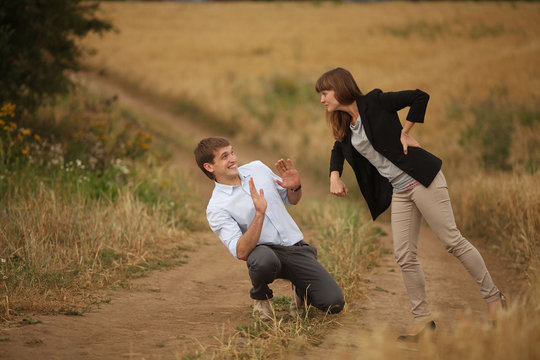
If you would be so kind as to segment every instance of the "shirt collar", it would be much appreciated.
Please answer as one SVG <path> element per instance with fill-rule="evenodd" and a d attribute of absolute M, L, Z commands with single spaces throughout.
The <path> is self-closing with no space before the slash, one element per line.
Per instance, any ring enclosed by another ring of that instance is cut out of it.
<path fill-rule="evenodd" d="M 358 130 L 361 126 L 361 118 L 359 114 L 356 120 L 356 124 L 354 126 L 351 121 L 350 125 L 351 130 Z"/>
<path fill-rule="evenodd" d="M 215 182 L 215 189 L 216 189 L 228 195 L 232 195 L 233 191 L 236 186 L 222 184 L 217 182 Z M 246 169 L 239 168 L 239 175 L 241 180 L 241 184 L 242 184 L 252 175 L 245 170 Z"/>

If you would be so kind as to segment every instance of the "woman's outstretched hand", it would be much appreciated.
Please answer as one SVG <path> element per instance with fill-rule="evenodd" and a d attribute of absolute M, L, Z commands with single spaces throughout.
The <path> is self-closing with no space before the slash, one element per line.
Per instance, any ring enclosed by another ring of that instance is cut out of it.
<path fill-rule="evenodd" d="M 421 146 L 413 137 L 408 134 L 402 131 L 401 135 L 400 140 L 402 144 L 404 153 L 406 156 L 408 153 L 408 147 L 421 147 Z"/>
<path fill-rule="evenodd" d="M 284 188 L 289 189 L 297 189 L 301 184 L 300 176 L 293 163 L 289 158 L 286 163 L 283 159 L 280 159 L 275 165 L 280 177 L 282 178 L 282 181 L 276 180 L 276 184 L 277 183 Z"/>
<path fill-rule="evenodd" d="M 332 194 L 339 197 L 343 197 L 348 195 L 348 190 L 345 184 L 341 179 L 339 175 L 339 172 L 335 171 L 333 171 L 330 176 L 330 190 L 331 194 Z"/>

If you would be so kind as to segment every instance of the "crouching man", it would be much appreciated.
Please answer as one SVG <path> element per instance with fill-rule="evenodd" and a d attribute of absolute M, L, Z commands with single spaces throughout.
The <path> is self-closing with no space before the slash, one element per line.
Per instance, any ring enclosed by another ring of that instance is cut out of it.
<path fill-rule="evenodd" d="M 282 158 L 275 164 L 279 177 L 260 161 L 255 161 L 239 167 L 236 155 L 227 138 L 211 137 L 200 141 L 194 152 L 197 164 L 206 175 L 216 183 L 207 207 L 207 219 L 212 230 L 221 240 L 235 258 L 246 261 L 252 285 L 250 295 L 254 302 L 254 313 L 264 319 L 274 317 L 269 301 L 274 295 L 268 285 L 278 278 L 288 279 L 292 282 L 296 295 L 289 311 L 294 315 L 304 301 L 325 312 L 338 313 L 343 309 L 345 302 L 340 288 L 325 268 L 318 262 L 316 249 L 303 241 L 303 234 L 284 206 L 295 205 L 300 201 L 302 194 L 300 177 L 291 160 L 285 162 Z"/>

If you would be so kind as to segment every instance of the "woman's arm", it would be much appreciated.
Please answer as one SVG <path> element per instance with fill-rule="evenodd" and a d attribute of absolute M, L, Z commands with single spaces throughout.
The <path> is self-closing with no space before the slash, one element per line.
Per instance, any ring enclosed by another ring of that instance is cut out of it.
<path fill-rule="evenodd" d="M 378 96 L 382 106 L 389 112 L 396 112 L 408 106 L 410 107 L 407 117 L 408 121 L 416 123 L 423 123 L 427 106 L 429 99 L 429 94 L 417 89 L 415 90 L 407 90 L 405 91 L 380 93 Z"/>
<path fill-rule="evenodd" d="M 421 146 L 409 133 L 413 126 L 414 126 L 414 122 L 409 121 L 407 120 L 402 130 L 400 140 L 402 144 L 403 148 L 404 154 L 407 155 L 409 146 L 416 147 L 421 147 Z"/>
<path fill-rule="evenodd" d="M 341 197 L 348 195 L 348 190 L 346 186 L 343 182 L 340 177 L 343 170 L 344 158 L 342 147 L 342 142 L 336 141 L 333 148 L 331 153 L 330 166 L 330 190 L 331 194 Z"/>
<path fill-rule="evenodd" d="M 331 194 L 332 194 L 339 197 L 343 197 L 348 195 L 348 190 L 344 182 L 341 180 L 340 175 L 338 171 L 333 171 L 330 175 L 330 190 Z"/>
<path fill-rule="evenodd" d="M 427 106 L 429 99 L 429 95 L 423 91 L 416 89 L 418 90 L 409 90 L 397 92 L 379 93 L 379 99 L 382 105 L 387 111 L 394 112 L 398 111 L 405 107 L 410 106 L 409 112 L 401 133 L 400 140 L 403 147 L 403 151 L 406 156 L 408 153 L 408 147 L 421 147 L 420 145 L 409 133 L 415 123 L 423 123 Z"/>

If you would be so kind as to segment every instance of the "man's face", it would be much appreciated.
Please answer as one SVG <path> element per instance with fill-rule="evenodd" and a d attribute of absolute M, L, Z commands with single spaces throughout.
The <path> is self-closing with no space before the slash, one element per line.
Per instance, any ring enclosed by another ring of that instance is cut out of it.
<path fill-rule="evenodd" d="M 204 165 L 205 169 L 213 174 L 215 178 L 218 183 L 230 184 L 231 182 L 235 182 L 238 178 L 239 174 L 238 169 L 237 158 L 231 145 L 224 147 L 220 148 L 214 151 L 214 156 L 213 163 L 205 163 Z"/>

